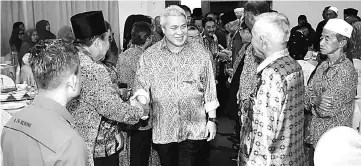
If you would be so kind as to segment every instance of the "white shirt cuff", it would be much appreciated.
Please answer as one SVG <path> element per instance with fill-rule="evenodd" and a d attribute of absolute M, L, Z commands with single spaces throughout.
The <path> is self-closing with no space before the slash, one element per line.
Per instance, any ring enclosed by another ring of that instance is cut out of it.
<path fill-rule="evenodd" d="M 218 100 L 214 100 L 214 101 L 209 102 L 204 105 L 205 109 L 207 113 L 213 110 L 215 110 L 219 107 L 219 103 Z"/>
<path fill-rule="evenodd" d="M 133 96 L 130 97 L 130 99 L 134 99 L 138 96 L 145 96 L 146 98 L 146 102 L 149 103 L 150 101 L 150 96 L 148 92 L 147 93 L 144 89 L 140 89 L 136 91 L 133 95 Z"/>

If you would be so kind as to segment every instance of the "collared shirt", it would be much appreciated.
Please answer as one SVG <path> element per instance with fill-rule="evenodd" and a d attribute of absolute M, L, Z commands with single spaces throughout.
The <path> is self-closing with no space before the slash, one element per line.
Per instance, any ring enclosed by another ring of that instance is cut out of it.
<path fill-rule="evenodd" d="M 210 51 L 213 56 L 213 59 L 215 55 L 218 51 L 218 40 L 215 34 L 214 33 L 212 37 L 210 37 L 206 35 L 202 35 L 203 41 L 203 43 L 206 49 Z"/>
<path fill-rule="evenodd" d="M 153 142 L 157 144 L 165 144 L 173 142 L 180 142 L 187 139 L 194 140 L 201 140 L 206 139 L 206 112 L 214 110 L 219 106 L 216 93 L 215 82 L 210 57 L 208 53 L 201 44 L 186 42 L 180 52 L 176 53 L 171 52 L 167 46 L 165 38 L 162 41 L 157 43 L 146 50 L 142 55 L 140 61 L 140 67 L 137 72 L 136 81 L 135 85 L 137 90 L 142 89 L 149 93 L 152 101 L 151 105 L 153 112 Z"/>
<path fill-rule="evenodd" d="M 252 91 L 255 87 L 257 83 L 257 77 L 256 73 L 257 67 L 259 64 L 253 54 L 253 46 L 251 45 L 247 47 L 245 55 L 243 70 L 240 77 L 240 81 L 238 93 L 240 95 L 239 97 L 241 101 L 249 98 L 250 95 Z"/>
<path fill-rule="evenodd" d="M 4 165 L 27 165 L 31 166 L 54 165 L 71 165 L 88 166 L 85 144 L 83 138 L 73 129 L 74 122 L 69 112 L 62 106 L 58 103 L 44 96 L 38 95 L 30 105 L 14 115 L 4 127 L 1 138 L 1 144 L 3 152 Z"/>
<path fill-rule="evenodd" d="M 94 161 L 93 158 L 96 139 L 99 129 L 101 118 L 104 117 L 111 120 L 128 124 L 136 124 L 143 115 L 143 111 L 123 101 L 117 92 L 117 89 L 113 85 L 111 77 L 106 67 L 103 63 L 92 60 L 90 53 L 83 48 L 79 47 L 80 70 L 82 79 L 82 85 L 80 95 L 72 100 L 68 105 L 68 109 L 69 109 L 74 118 L 76 128 L 80 134 L 85 140 L 88 152 L 88 163 L 92 166 Z"/>
<path fill-rule="evenodd" d="M 137 70 L 138 70 L 139 60 L 141 56 L 141 55 L 145 50 L 142 48 L 138 46 L 132 45 L 131 48 L 130 48 L 121 54 L 119 56 L 118 62 L 116 68 L 117 68 L 118 78 L 118 82 L 125 83 L 127 84 L 129 88 L 134 88 L 134 82 Z M 151 122 L 152 124 L 152 116 L 148 117 L 150 118 L 145 122 L 146 125 L 142 127 L 139 126 L 143 124 L 138 124 L 138 125 L 134 127 L 140 130 L 147 130 L 151 128 L 152 127 Z"/>
<path fill-rule="evenodd" d="M 248 138 L 243 141 L 246 148 L 243 152 L 245 157 L 244 164 L 261 166 L 268 165 L 304 165 L 304 159 L 303 138 L 304 116 L 303 111 L 304 85 L 302 69 L 298 63 L 290 57 L 287 49 L 275 53 L 263 61 L 257 68 L 257 73 L 260 77 L 259 86 L 254 99 L 254 103 L 252 111 L 252 133 Z"/>
<path fill-rule="evenodd" d="M 353 26 L 353 30 L 352 35 L 350 41 L 351 43 L 350 48 L 350 52 L 352 56 L 352 58 L 361 59 L 361 21 L 357 21 L 359 22 L 355 22 L 352 26 Z"/>
<path fill-rule="evenodd" d="M 319 116 L 313 115 L 309 124 L 308 124 L 307 130 L 309 130 L 310 134 L 307 138 L 307 142 L 312 144 L 315 146 L 322 134 L 326 132 L 327 130 L 337 126 L 347 126 L 351 127 L 352 123 L 352 119 L 354 104 L 354 99 L 356 94 L 358 81 L 358 75 L 351 61 L 343 54 L 335 63 L 331 64 L 330 60 L 328 59 L 320 64 L 312 78 L 310 78 L 310 83 L 306 89 L 305 102 L 305 107 L 311 108 L 311 97 L 320 97 L 323 95 L 331 97 L 333 108 L 327 111 L 323 111 L 317 108 L 312 108 L 313 112 L 318 114 Z"/>

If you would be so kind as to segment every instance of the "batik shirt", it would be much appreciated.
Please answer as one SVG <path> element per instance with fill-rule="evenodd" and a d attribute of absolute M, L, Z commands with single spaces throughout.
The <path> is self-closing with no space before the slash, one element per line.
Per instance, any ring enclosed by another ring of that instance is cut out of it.
<path fill-rule="evenodd" d="M 260 80 L 257 88 L 252 111 L 252 133 L 243 142 L 247 149 L 243 151 L 243 157 L 241 162 L 245 165 L 269 166 L 270 165 L 292 165 L 303 166 L 304 162 L 303 136 L 304 118 L 304 84 L 303 75 L 301 66 L 289 56 L 287 49 L 275 53 L 263 61 L 257 68 L 257 74 Z"/>
<path fill-rule="evenodd" d="M 350 53 L 351 51 L 352 58 L 361 59 L 361 21 L 360 21 L 353 23 L 353 30 L 352 35 L 350 40 L 351 44 Z"/>
<path fill-rule="evenodd" d="M 102 117 L 100 122 L 98 134 L 96 138 L 94 149 L 94 158 L 104 157 L 109 156 L 115 153 L 116 153 L 117 142 L 115 136 L 118 132 L 118 123 L 115 121 L 110 120 L 106 118 Z M 112 83 L 115 89 L 117 86 L 117 74 L 114 67 L 110 65 L 105 65 L 106 68 L 110 77 Z"/>
<path fill-rule="evenodd" d="M 93 60 L 89 52 L 79 46 L 80 70 L 81 78 L 82 78 L 80 95 L 77 97 L 71 100 L 67 107 L 74 119 L 75 125 L 77 130 L 84 139 L 87 147 L 88 159 L 89 165 L 92 166 L 94 161 L 94 149 L 96 138 L 98 134 L 101 118 L 105 117 L 111 120 L 128 124 L 136 124 L 143 115 L 143 111 L 126 103 L 118 96 L 117 92 L 112 85 L 112 81 L 104 64 Z"/>
<path fill-rule="evenodd" d="M 313 144 L 315 147 L 321 135 L 327 131 L 327 130 L 337 126 L 347 126 L 351 127 L 352 123 L 352 118 L 354 106 L 354 99 L 356 94 L 358 81 L 358 76 L 356 71 L 352 63 L 346 56 L 347 55 L 343 55 L 339 59 L 330 65 L 330 60 L 328 59 L 320 64 L 306 89 L 305 105 L 308 110 L 312 110 L 313 114 L 311 118 L 311 121 L 307 128 L 310 134 L 307 139 L 307 142 Z M 324 112 L 316 107 L 311 107 L 311 100 L 312 96 L 321 97 L 322 95 L 331 97 L 333 108 Z"/>
<path fill-rule="evenodd" d="M 145 51 L 142 48 L 134 45 L 132 45 L 131 48 L 128 49 L 124 52 L 119 55 L 118 61 L 116 66 L 116 70 L 118 74 L 118 81 L 122 83 L 126 83 L 127 84 L 129 88 L 133 88 L 135 86 L 133 85 L 137 69 L 139 61 L 141 54 Z"/>
<path fill-rule="evenodd" d="M 211 52 L 214 58 L 215 55 L 218 51 L 218 40 L 215 34 L 211 37 L 209 37 L 205 35 L 201 36 L 203 37 L 203 41 L 205 48 Z"/>
<path fill-rule="evenodd" d="M 184 141 L 188 139 L 193 140 L 202 140 L 206 139 L 206 112 L 214 110 L 220 105 L 217 99 L 215 83 L 210 56 L 203 46 L 197 43 L 186 42 L 180 52 L 174 53 L 170 51 L 166 44 L 166 40 L 164 39 L 146 50 L 142 55 L 140 59 L 140 66 L 137 72 L 135 86 L 138 91 L 146 91 L 145 95 L 149 94 L 152 101 L 151 105 L 153 112 L 153 142 L 157 144 L 165 144 Z"/>
<path fill-rule="evenodd" d="M 121 54 L 119 56 L 116 68 L 117 68 L 118 77 L 118 81 L 122 83 L 126 83 L 127 84 L 129 88 L 134 88 L 134 82 L 136 73 L 138 68 L 140 56 L 144 51 L 144 49 L 138 46 L 134 45 L 131 46 L 131 47 Z M 141 130 L 147 130 L 151 128 L 152 127 L 151 122 L 152 124 L 152 116 L 150 116 L 146 123 L 147 125 L 143 126 L 145 127 L 140 127 L 140 124 L 137 125 L 132 127 Z"/>

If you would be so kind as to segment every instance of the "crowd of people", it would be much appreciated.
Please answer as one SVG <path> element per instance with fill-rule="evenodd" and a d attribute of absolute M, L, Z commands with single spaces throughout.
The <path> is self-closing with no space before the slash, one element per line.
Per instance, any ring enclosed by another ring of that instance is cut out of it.
<path fill-rule="evenodd" d="M 49 22 L 45 20 L 38 21 L 35 29 L 26 29 L 22 22 L 14 23 L 13 31 L 9 41 L 12 51 L 18 52 L 18 63 L 21 67 L 20 80 L 38 89 L 38 93 L 31 104 L 13 116 L 4 127 L 1 137 L 4 165 L 37 165 L 154 166 L 207 166 L 209 159 L 210 141 L 216 137 L 218 121 L 217 117 L 227 116 L 235 122 L 234 133 L 228 138 L 239 155 L 230 158 L 240 165 L 289 165 L 306 166 L 343 165 L 348 166 L 361 165 L 361 136 L 351 126 L 358 80 L 358 75 L 351 60 L 361 58 L 361 21 L 354 8 L 344 9 L 344 19 L 338 19 L 338 8 L 327 5 L 322 14 L 324 18 L 314 31 L 304 14 L 298 17 L 298 25 L 290 29 L 288 17 L 272 9 L 267 1 L 250 1 L 242 7 L 220 14 L 211 12 L 203 15 L 200 9 L 190 10 L 186 5 L 170 6 L 154 19 L 145 15 L 130 15 L 125 22 L 123 46 L 117 46 L 111 26 L 103 17 L 102 11 L 92 11 L 76 14 L 70 18 L 71 25 L 60 28 L 57 36 L 51 32 Z M 303 60 L 308 51 L 318 52 L 318 64 L 305 85 L 302 67 L 296 60 Z"/>

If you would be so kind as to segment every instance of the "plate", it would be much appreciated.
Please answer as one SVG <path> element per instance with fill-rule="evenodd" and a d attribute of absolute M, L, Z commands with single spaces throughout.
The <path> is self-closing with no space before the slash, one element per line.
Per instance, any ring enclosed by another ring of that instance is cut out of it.
<path fill-rule="evenodd" d="M 1 103 L 1 109 L 8 110 L 14 110 L 23 108 L 28 105 L 25 103 Z"/>

